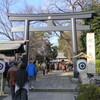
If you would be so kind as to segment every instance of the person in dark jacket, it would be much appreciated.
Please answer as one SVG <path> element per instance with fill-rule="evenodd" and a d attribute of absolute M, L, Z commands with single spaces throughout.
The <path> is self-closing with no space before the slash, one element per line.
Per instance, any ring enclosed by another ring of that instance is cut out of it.
<path fill-rule="evenodd" d="M 11 89 L 11 94 L 12 100 L 15 100 L 15 86 L 16 82 L 15 79 L 16 71 L 19 69 L 18 66 L 17 62 L 14 62 L 14 65 L 10 68 L 9 69 L 7 73 L 7 78 L 9 81 L 9 82 Z"/>
<path fill-rule="evenodd" d="M 27 96 L 28 88 L 28 72 L 27 74 L 25 63 L 22 63 L 20 66 L 19 70 L 16 72 L 16 80 L 15 93 L 16 93 L 15 96 L 15 100 L 28 100 L 28 94 Z"/>
<path fill-rule="evenodd" d="M 26 68 L 27 73 L 28 71 L 29 83 L 29 89 L 34 89 L 34 77 L 37 73 L 37 69 L 35 65 L 36 64 L 31 63 L 33 62 L 31 60 L 30 62 Z"/>
<path fill-rule="evenodd" d="M 34 81 L 36 81 L 36 77 L 38 73 L 38 69 L 36 63 L 36 61 L 33 61 L 34 66 L 35 64 L 36 70 L 34 77 Z"/>

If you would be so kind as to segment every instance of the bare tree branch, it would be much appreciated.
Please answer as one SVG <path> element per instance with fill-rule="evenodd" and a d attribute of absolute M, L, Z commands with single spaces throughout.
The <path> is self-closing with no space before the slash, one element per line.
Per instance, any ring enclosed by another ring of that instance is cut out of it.
<path fill-rule="evenodd" d="M 60 8 L 55 4 L 55 7 L 59 9 L 58 10 L 63 12 L 66 13 L 66 11 L 65 11 Z"/>

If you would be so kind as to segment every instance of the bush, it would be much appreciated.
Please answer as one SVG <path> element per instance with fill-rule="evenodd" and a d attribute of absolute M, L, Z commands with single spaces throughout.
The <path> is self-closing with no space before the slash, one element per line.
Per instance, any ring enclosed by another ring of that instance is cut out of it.
<path fill-rule="evenodd" d="M 78 100 L 100 100 L 100 87 L 96 85 L 90 84 L 82 84 L 78 86 L 77 89 L 78 94 L 77 99 Z"/>
<path fill-rule="evenodd" d="M 96 62 L 96 72 L 99 73 L 100 73 L 100 59 L 97 59 Z"/>

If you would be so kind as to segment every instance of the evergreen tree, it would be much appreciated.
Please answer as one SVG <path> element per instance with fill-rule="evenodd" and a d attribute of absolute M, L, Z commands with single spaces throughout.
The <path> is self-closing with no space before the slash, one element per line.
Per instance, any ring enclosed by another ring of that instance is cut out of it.
<path fill-rule="evenodd" d="M 93 18 L 91 19 L 87 19 L 85 20 L 85 24 L 87 24 L 91 26 L 90 30 L 88 31 L 84 34 L 81 36 L 81 41 L 83 48 L 84 46 L 83 51 L 86 51 L 86 33 L 88 32 L 94 32 L 95 34 L 95 39 L 96 53 L 96 59 L 100 59 L 100 3 L 98 1 L 94 1 L 94 2 L 91 6 L 89 5 L 84 8 L 86 11 L 94 10 L 96 12 L 93 14 Z"/>

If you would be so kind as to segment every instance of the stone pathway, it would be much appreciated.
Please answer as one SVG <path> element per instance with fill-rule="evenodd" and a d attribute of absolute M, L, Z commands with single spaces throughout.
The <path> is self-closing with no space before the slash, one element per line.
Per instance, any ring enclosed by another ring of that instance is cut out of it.
<path fill-rule="evenodd" d="M 77 84 L 72 82 L 71 79 L 72 75 L 73 77 L 73 72 L 62 72 L 62 70 L 56 70 L 58 71 L 54 71 L 47 73 L 49 74 L 43 75 L 42 76 L 42 72 L 39 72 L 39 76 L 38 74 L 37 79 L 35 83 L 34 84 L 35 89 L 29 91 L 28 96 L 28 100 L 75 100 L 74 96 L 74 92 L 77 85 Z M 5 97 L 7 98 L 1 99 L 0 97 L 0 100 L 11 100 L 11 97 L 9 96 Z M 8 91 L 6 87 L 6 89 L 5 92 L 8 93 L 6 92 L 10 93 L 9 89 L 8 87 Z"/>

